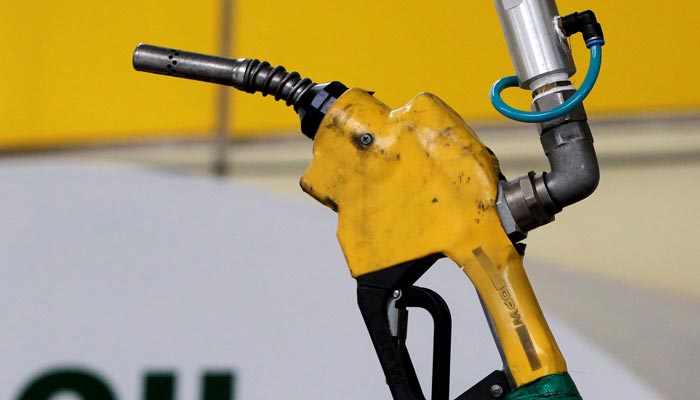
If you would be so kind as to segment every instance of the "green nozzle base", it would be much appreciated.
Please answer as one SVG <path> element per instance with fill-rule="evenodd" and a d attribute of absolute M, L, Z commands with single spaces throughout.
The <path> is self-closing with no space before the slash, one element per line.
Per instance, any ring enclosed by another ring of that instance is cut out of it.
<path fill-rule="evenodd" d="M 528 384 L 522 386 L 507 394 L 505 400 L 583 400 L 569 374 L 565 372 L 560 374 L 548 375 Z"/>

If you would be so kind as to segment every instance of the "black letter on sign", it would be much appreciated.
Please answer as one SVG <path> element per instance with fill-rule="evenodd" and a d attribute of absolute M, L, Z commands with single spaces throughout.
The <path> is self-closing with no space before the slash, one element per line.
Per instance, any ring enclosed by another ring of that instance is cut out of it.
<path fill-rule="evenodd" d="M 114 395 L 106 382 L 91 372 L 74 369 L 62 369 L 47 372 L 30 382 L 20 395 L 18 400 L 48 400 L 56 394 L 60 392 L 67 392 L 76 395 L 84 400 L 116 400 Z"/>
<path fill-rule="evenodd" d="M 148 373 L 145 378 L 143 400 L 175 400 L 175 378 L 174 373 L 164 372 L 159 372 L 157 373 Z"/>
<path fill-rule="evenodd" d="M 206 371 L 203 377 L 203 382 L 201 400 L 233 400 L 233 391 L 234 381 L 233 374 L 229 372 L 214 372 Z"/>

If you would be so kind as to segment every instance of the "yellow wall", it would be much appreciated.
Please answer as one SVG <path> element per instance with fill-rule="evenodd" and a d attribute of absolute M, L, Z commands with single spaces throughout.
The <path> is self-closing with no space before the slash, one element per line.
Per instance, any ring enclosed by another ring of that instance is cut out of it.
<path fill-rule="evenodd" d="M 140 41 L 207 53 L 217 53 L 221 0 L 189 1 L 56 1 L 22 2 L 0 0 L 0 53 L 3 59 L 0 65 L 0 149 L 103 141 L 132 140 L 138 137 L 161 135 L 207 135 L 214 129 L 216 116 L 216 89 L 211 85 L 133 72 L 130 64 L 132 48 Z M 259 57 L 295 70 L 319 82 L 335 80 L 377 91 L 377 96 L 392 106 L 399 106 L 419 91 L 429 90 L 439 95 L 470 121 L 504 121 L 490 106 L 486 92 L 493 81 L 513 72 L 492 2 L 445 0 L 434 2 L 404 0 L 400 2 L 361 0 L 347 3 L 314 0 L 269 2 L 237 0 L 234 12 L 233 54 L 239 57 Z M 606 32 L 603 72 L 598 85 L 586 104 L 592 116 L 614 116 L 653 112 L 700 111 L 697 70 L 700 58 L 692 45 L 700 32 L 693 18 L 696 2 L 685 0 L 664 4 L 647 0 L 567 2 L 558 1 L 562 14 L 589 8 L 595 10 Z M 233 131 L 241 137 L 297 128 L 296 115 L 281 104 L 255 95 L 232 93 Z M 580 73 L 573 79 L 580 82 L 587 65 L 587 52 L 577 37 L 573 44 Z M 528 106 L 526 93 L 505 96 L 522 107 Z"/>
<path fill-rule="evenodd" d="M 217 48 L 216 31 L 217 11 L 215 1 L 125 1 L 98 1 L 88 0 L 23 2 L 11 0 L 0 0 L 0 80 L 4 89 L 0 94 L 0 148 L 9 148 L 92 142 L 96 140 L 119 140 L 140 137 L 147 133 L 160 132 L 189 133 L 211 131 L 213 124 L 214 88 L 180 80 L 169 80 L 135 73 L 131 66 L 131 54 L 138 41 L 162 43 L 176 42 L 185 47 L 211 53 Z"/>

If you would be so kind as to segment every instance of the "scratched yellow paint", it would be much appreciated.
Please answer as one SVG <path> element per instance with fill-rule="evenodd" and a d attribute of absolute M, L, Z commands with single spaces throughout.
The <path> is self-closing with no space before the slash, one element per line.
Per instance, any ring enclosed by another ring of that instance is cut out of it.
<path fill-rule="evenodd" d="M 566 364 L 544 318 L 523 268 L 523 260 L 503 231 L 495 206 L 499 173 L 498 162 L 457 114 L 437 97 L 428 93 L 419 94 L 403 107 L 393 110 L 363 90 L 352 89 L 340 97 L 329 110 L 314 140 L 313 160 L 301 180 L 302 188 L 313 197 L 338 212 L 338 237 L 352 275 L 358 277 L 432 254 L 443 253 L 463 269 L 476 288 L 492 319 L 503 349 L 506 364 L 517 384 L 521 385 L 546 375 L 566 371 Z M 364 145 L 360 138 L 367 133 L 373 136 L 373 142 Z"/>

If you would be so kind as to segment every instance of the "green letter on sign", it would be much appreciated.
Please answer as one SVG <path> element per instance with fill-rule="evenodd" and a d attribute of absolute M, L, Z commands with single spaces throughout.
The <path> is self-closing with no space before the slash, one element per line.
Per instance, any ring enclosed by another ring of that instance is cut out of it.
<path fill-rule="evenodd" d="M 52 396 L 61 392 L 67 392 L 78 396 L 83 400 L 114 400 L 116 399 L 107 383 L 91 372 L 74 369 L 62 369 L 47 372 L 30 382 L 22 391 L 18 400 L 49 400 Z"/>
<path fill-rule="evenodd" d="M 231 372 L 221 371 L 222 372 L 205 371 L 202 377 L 202 382 L 200 400 L 233 400 L 234 376 Z M 143 400 L 175 400 L 176 384 L 177 381 L 174 372 L 152 372 L 145 375 L 144 383 Z"/>

